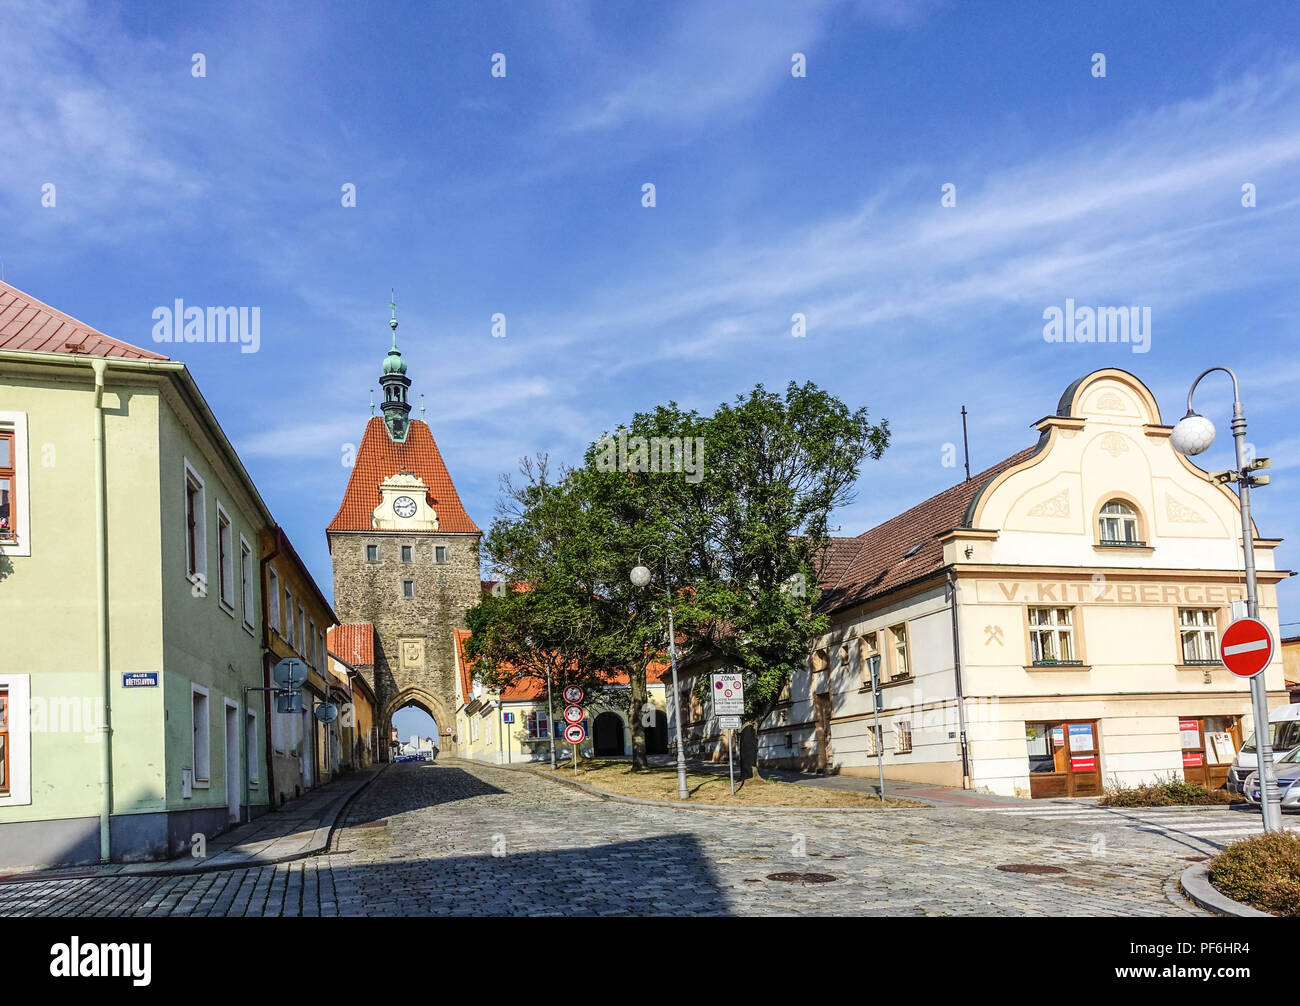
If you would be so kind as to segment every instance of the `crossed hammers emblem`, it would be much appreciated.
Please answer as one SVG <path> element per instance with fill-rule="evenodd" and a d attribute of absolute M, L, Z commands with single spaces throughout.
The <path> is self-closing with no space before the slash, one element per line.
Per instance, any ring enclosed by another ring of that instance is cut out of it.
<path fill-rule="evenodd" d="M 1003 640 L 1003 630 L 1001 626 L 989 625 L 985 627 L 986 639 L 985 645 L 996 642 L 1000 645 L 1004 645 Z"/>

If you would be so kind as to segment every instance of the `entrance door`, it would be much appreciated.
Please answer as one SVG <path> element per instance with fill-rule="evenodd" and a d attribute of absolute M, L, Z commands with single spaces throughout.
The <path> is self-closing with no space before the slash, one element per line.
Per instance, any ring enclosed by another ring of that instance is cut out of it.
<path fill-rule="evenodd" d="M 666 754 L 668 750 L 668 741 L 667 718 L 663 711 L 655 709 L 652 726 L 647 727 L 645 732 L 647 754 Z"/>
<path fill-rule="evenodd" d="M 1026 723 L 1026 740 L 1028 748 L 1030 773 L 1030 794 L 1032 798 L 1053 798 L 1100 795 L 1102 791 L 1097 721 L 1051 721 Z"/>
<path fill-rule="evenodd" d="M 1226 783 L 1229 769 L 1241 744 L 1240 718 L 1235 716 L 1181 717 L 1179 721 L 1184 775 L 1185 781 L 1211 789 L 1223 787 Z"/>
<path fill-rule="evenodd" d="M 620 756 L 625 753 L 622 721 L 616 713 L 604 712 L 596 717 L 593 726 L 593 748 L 595 756 Z"/>
<path fill-rule="evenodd" d="M 301 733 L 302 737 L 301 768 L 304 789 L 309 789 L 313 786 L 315 758 L 314 751 L 315 728 L 309 693 L 304 693 L 304 708 L 301 714 Z"/>
<path fill-rule="evenodd" d="M 833 764 L 831 733 L 831 701 L 829 692 L 822 692 L 814 694 L 813 710 L 816 744 L 816 764 L 818 772 L 827 772 Z"/>
<path fill-rule="evenodd" d="M 242 785 L 238 707 L 235 703 L 227 700 L 225 707 L 225 743 L 226 769 L 225 773 L 228 816 L 229 823 L 238 823 L 240 819 Z"/>

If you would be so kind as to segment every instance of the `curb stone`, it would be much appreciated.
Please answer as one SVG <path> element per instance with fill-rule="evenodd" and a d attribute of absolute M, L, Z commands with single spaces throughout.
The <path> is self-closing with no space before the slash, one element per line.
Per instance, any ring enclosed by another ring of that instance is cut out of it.
<path fill-rule="evenodd" d="M 1269 913 L 1257 910 L 1227 897 L 1212 886 L 1208 878 L 1208 866 L 1202 862 L 1188 867 L 1181 874 L 1180 885 L 1184 893 L 1201 908 L 1220 916 L 1251 918 L 1275 918 Z"/>
<path fill-rule="evenodd" d="M 514 766 L 480 762 L 469 759 L 450 758 L 443 760 L 484 767 L 525 773 L 574 788 L 603 800 L 644 806 L 665 807 L 681 810 L 702 810 L 822 813 L 878 814 L 883 811 L 904 812 L 933 809 L 929 807 L 907 808 L 836 807 L 829 808 L 803 807 L 736 806 L 654 800 L 624 796 L 608 792 L 580 782 L 547 772 L 523 766 Z"/>

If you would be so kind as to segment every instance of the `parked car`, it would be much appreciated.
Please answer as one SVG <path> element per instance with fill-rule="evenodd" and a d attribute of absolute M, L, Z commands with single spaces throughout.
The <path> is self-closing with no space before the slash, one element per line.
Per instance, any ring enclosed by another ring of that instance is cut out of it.
<path fill-rule="evenodd" d="M 1278 787 L 1281 798 L 1281 806 L 1283 810 L 1300 810 L 1300 784 L 1300 747 L 1296 747 L 1283 757 L 1275 759 L 1275 765 Z M 1261 791 L 1258 772 L 1253 770 L 1245 779 L 1244 794 L 1248 802 L 1258 806 L 1261 801 Z"/>
<path fill-rule="evenodd" d="M 1283 756 L 1300 748 L 1300 702 L 1279 707 L 1271 712 L 1269 718 L 1270 737 L 1276 762 Z M 1231 793 L 1244 794 L 1247 779 L 1258 767 L 1254 732 L 1246 738 L 1228 773 L 1226 788 Z"/>

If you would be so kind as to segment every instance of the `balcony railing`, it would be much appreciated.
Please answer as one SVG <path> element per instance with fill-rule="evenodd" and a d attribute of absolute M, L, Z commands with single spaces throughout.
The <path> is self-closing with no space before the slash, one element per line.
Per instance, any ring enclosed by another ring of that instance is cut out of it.
<path fill-rule="evenodd" d="M 1124 547 L 1143 548 L 1147 547 L 1147 542 L 1140 540 L 1129 540 L 1109 539 L 1103 538 L 1099 540 L 1099 545 L 1105 547 Z"/>

